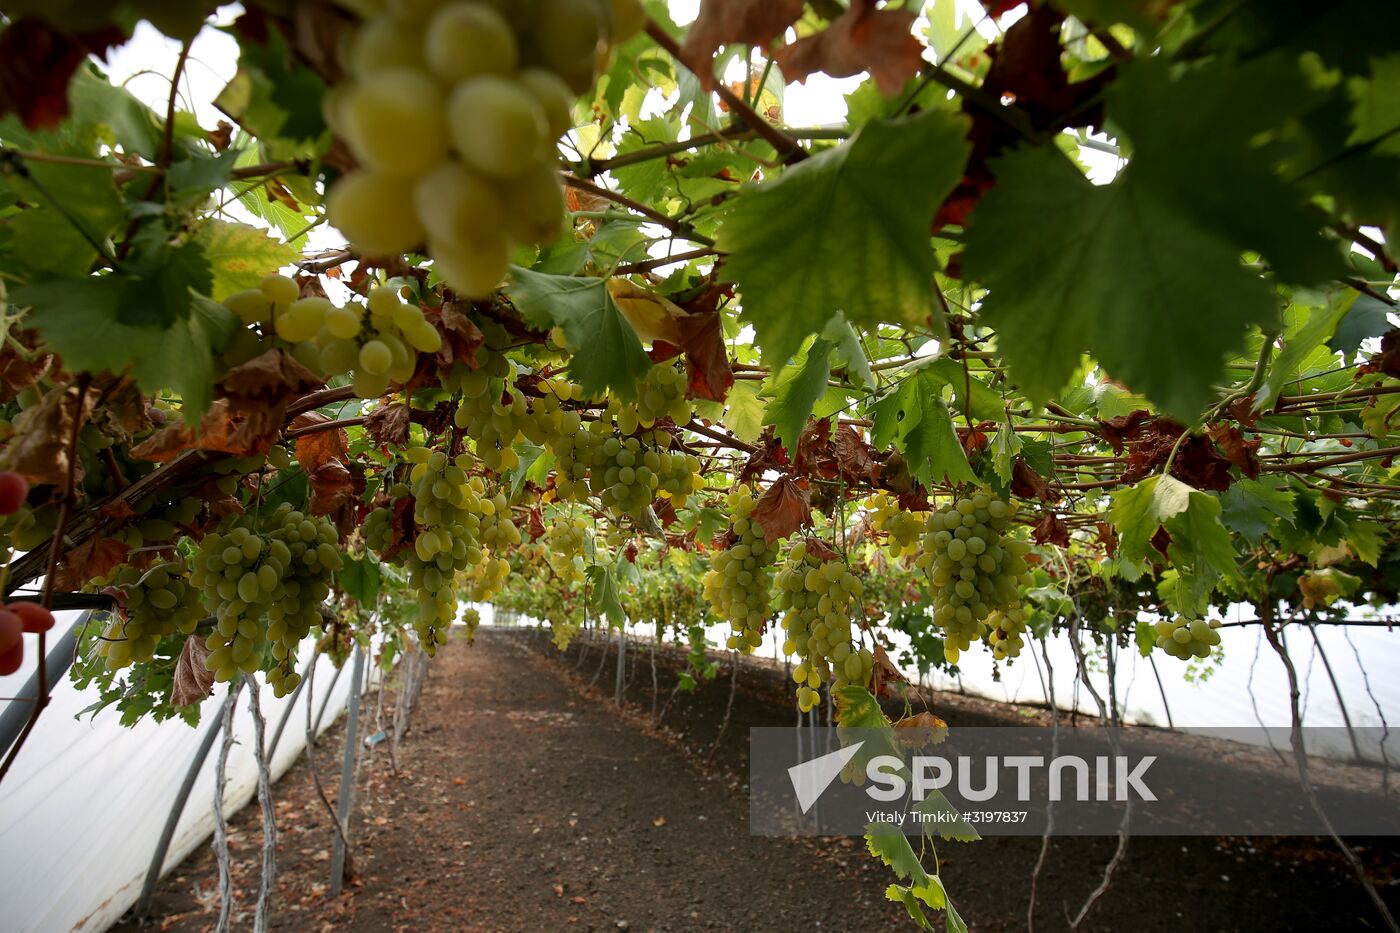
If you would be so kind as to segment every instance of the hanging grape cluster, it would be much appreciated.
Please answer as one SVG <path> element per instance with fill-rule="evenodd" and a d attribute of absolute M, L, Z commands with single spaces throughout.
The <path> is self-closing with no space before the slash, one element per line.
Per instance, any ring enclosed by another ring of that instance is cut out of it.
<path fill-rule="evenodd" d="M 397 289 L 378 285 L 369 290 L 365 306 L 353 302 L 340 307 L 324 296 L 300 297 L 297 282 L 280 274 L 265 277 L 259 287 L 232 294 L 223 303 L 245 323 L 259 330 L 239 330 L 224 355 L 226 365 L 237 365 L 275 347 L 277 339 L 288 344 L 294 357 L 311 371 L 326 376 L 349 374 L 356 394 L 362 398 L 378 398 L 388 390 L 390 383 L 408 383 L 417 368 L 420 353 L 435 353 L 441 346 L 441 336 L 417 305 L 403 301 Z"/>
<path fill-rule="evenodd" d="M 544 538 L 544 559 L 559 581 L 567 585 L 576 585 L 584 582 L 587 563 L 585 555 L 590 524 L 584 518 L 559 516 L 547 526 Z"/>
<path fill-rule="evenodd" d="M 927 573 L 934 610 L 934 622 L 945 631 L 945 657 L 952 662 L 985 634 L 992 611 L 1013 609 L 1018 605 L 1020 588 L 1030 582 L 1025 558 L 1030 544 L 1006 535 L 1016 511 L 1016 505 L 980 493 L 956 500 L 929 515 L 916 565 Z"/>
<path fill-rule="evenodd" d="M 899 558 L 917 553 L 925 527 L 925 522 L 915 513 L 901 508 L 896 499 L 883 492 L 868 499 L 865 507 L 869 511 L 871 528 L 887 536 L 887 549 L 892 557 Z"/>
<path fill-rule="evenodd" d="M 98 647 L 99 656 L 105 658 L 108 670 L 119 670 L 133 663 L 151 660 L 160 641 L 177 633 L 191 635 L 205 613 L 191 582 L 189 571 L 183 561 L 167 561 L 143 572 L 129 565 L 121 565 L 107 584 L 121 592 L 122 617 L 114 618 L 108 626 Z"/>
<path fill-rule="evenodd" d="M 1218 620 L 1207 620 L 1178 618 L 1166 619 L 1154 623 L 1155 644 L 1169 655 L 1184 661 L 1193 658 L 1204 659 L 1209 657 L 1212 648 L 1220 644 L 1221 638 L 1217 630 L 1222 623 Z"/>
<path fill-rule="evenodd" d="M 702 582 L 703 596 L 717 615 L 731 624 L 732 633 L 727 640 L 728 647 L 749 652 L 761 645 L 763 632 L 771 612 L 770 603 L 772 583 L 771 567 L 778 557 L 777 548 L 768 544 L 761 528 L 751 517 L 757 502 L 748 486 L 742 484 L 727 495 L 726 506 L 731 515 L 730 533 L 734 542 L 714 556 Z"/>
<path fill-rule="evenodd" d="M 321 620 L 320 607 L 329 594 L 332 575 L 343 566 L 336 529 L 327 518 L 308 516 L 284 502 L 272 514 L 261 532 L 256 515 L 241 516 L 226 529 L 205 535 L 195 556 L 189 583 L 203 591 L 206 605 L 216 619 L 216 629 L 206 638 L 210 653 L 205 663 L 219 681 L 229 681 L 241 673 L 252 673 L 262 666 L 264 645 L 270 642 L 277 665 L 267 675 L 278 697 L 295 688 L 300 678 L 293 665 L 293 650 Z"/>
<path fill-rule="evenodd" d="M 560 229 L 565 207 L 553 143 L 571 128 L 573 100 L 591 86 L 610 42 L 624 39 L 642 25 L 637 0 L 541 0 L 537 3 L 473 0 L 399 0 L 368 16 L 349 38 L 340 57 L 350 80 L 333 88 L 324 105 L 328 123 L 346 142 L 361 167 L 335 182 L 326 201 L 330 220 L 361 253 L 382 258 L 426 247 L 438 272 L 454 291 L 471 298 L 485 297 L 502 282 L 514 247 L 550 241 Z"/>
<path fill-rule="evenodd" d="M 873 654 L 854 642 L 854 619 L 863 613 L 861 602 L 864 586 L 840 560 L 823 560 L 810 553 L 805 542 L 797 541 L 789 550 L 787 558 L 777 573 L 777 608 L 784 613 L 781 623 L 786 634 L 784 650 L 801 658 L 793 673 L 799 707 L 805 713 L 820 702 L 819 688 L 825 682 L 837 687 L 852 683 L 862 685 L 869 684 L 873 669 Z"/>

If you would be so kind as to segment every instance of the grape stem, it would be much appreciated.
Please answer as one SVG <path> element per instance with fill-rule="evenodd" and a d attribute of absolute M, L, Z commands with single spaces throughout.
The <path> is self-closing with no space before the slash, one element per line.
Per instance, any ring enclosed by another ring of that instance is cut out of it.
<path fill-rule="evenodd" d="M 563 174 L 562 179 L 566 186 L 585 192 L 612 202 L 633 211 L 687 239 L 711 247 L 715 246 L 715 240 L 697 232 L 688 224 L 644 205 L 624 195 L 577 176 Z"/>

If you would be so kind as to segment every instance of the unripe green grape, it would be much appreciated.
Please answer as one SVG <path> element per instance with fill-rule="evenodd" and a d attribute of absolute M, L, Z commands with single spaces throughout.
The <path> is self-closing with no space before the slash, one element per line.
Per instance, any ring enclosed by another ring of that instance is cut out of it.
<path fill-rule="evenodd" d="M 270 274 L 263 277 L 259 286 L 259 290 L 269 302 L 279 305 L 289 305 L 300 297 L 300 290 L 295 280 L 280 274 Z"/>
<path fill-rule="evenodd" d="M 452 92 L 447 105 L 448 121 L 454 148 L 467 164 L 493 177 L 505 179 L 519 177 L 546 158 L 549 131 L 544 110 L 536 98 L 517 81 L 493 75 L 485 75 L 461 81 Z"/>
<path fill-rule="evenodd" d="M 542 163 L 506 186 L 506 200 L 512 207 L 506 218 L 506 229 L 513 240 L 528 244 L 546 244 L 556 239 L 561 234 L 565 204 L 563 185 L 555 169 L 547 163 Z"/>
<path fill-rule="evenodd" d="M 327 373 L 345 373 L 356 367 L 358 361 L 359 347 L 351 340 L 332 339 L 321 344 L 320 353 L 322 366 Z"/>
<path fill-rule="evenodd" d="M 539 102 L 545 115 L 549 139 L 558 139 L 574 127 L 573 106 L 577 96 L 565 81 L 553 72 L 543 68 L 526 68 L 517 75 L 517 79 Z"/>
<path fill-rule="evenodd" d="M 482 299 L 493 293 L 503 280 L 509 267 L 510 247 L 504 237 L 499 236 L 463 247 L 434 241 L 431 246 L 435 269 L 452 290 L 460 296 L 472 299 Z"/>
<path fill-rule="evenodd" d="M 350 34 L 340 55 L 347 72 L 362 80 L 382 69 L 421 67 L 423 46 L 420 32 L 389 16 L 375 16 L 368 19 Z"/>
<path fill-rule="evenodd" d="M 359 335 L 361 328 L 361 314 L 353 307 L 346 306 L 327 309 L 325 316 L 324 325 L 329 333 L 340 340 L 350 340 Z"/>
<path fill-rule="evenodd" d="M 245 324 L 259 324 L 271 322 L 273 315 L 273 306 L 261 289 L 249 289 L 232 294 L 223 300 L 223 305 L 231 311 Z"/>
<path fill-rule="evenodd" d="M 369 170 L 359 170 L 341 178 L 335 183 L 326 199 L 328 216 L 332 225 L 341 231 L 355 248 L 365 255 L 377 257 L 395 256 L 420 246 L 425 238 L 425 231 L 413 207 L 412 180 Z"/>
<path fill-rule="evenodd" d="M 576 91 L 581 93 L 591 84 L 605 25 L 603 12 L 593 0 L 541 0 L 530 43 L 539 58 L 539 62 L 558 74 Z"/>
<path fill-rule="evenodd" d="M 417 176 L 441 162 L 447 155 L 448 139 L 444 116 L 442 91 L 434 81 L 422 72 L 411 68 L 392 68 L 376 71 L 371 80 L 355 85 L 340 104 L 340 114 L 345 126 L 345 137 L 356 157 L 369 169 L 400 176 Z"/>
<path fill-rule="evenodd" d="M 458 0 L 443 6 L 434 14 L 425 31 L 425 57 L 427 64 L 437 77 L 446 81 L 455 81 L 481 74 L 509 75 L 516 70 L 519 54 L 515 35 L 507 21 L 492 7 L 480 3 Z"/>
<path fill-rule="evenodd" d="M 382 397 L 388 390 L 390 380 L 387 374 L 374 374 L 361 370 L 355 373 L 352 382 L 352 386 L 358 398 L 371 399 Z"/>
<path fill-rule="evenodd" d="M 456 161 L 446 161 L 423 176 L 414 189 L 415 207 L 430 238 L 439 245 L 467 245 L 481 241 L 491 241 L 500 237 L 500 229 L 506 222 L 507 210 L 498 185 L 487 177 Z"/>

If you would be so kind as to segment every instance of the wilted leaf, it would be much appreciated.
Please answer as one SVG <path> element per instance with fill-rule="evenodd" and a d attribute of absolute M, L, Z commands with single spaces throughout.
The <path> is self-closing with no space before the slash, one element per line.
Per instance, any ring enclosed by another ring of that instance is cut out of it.
<path fill-rule="evenodd" d="M 928 711 L 924 711 L 903 718 L 893 723 L 895 740 L 910 748 L 917 748 L 940 743 L 946 738 L 948 731 L 947 723 L 939 717 Z"/>
<path fill-rule="evenodd" d="M 96 399 L 96 393 L 84 392 L 82 411 L 78 412 L 79 392 L 78 386 L 63 386 L 49 390 L 38 404 L 24 410 L 14 419 L 14 436 L 0 457 L 0 464 L 23 475 L 32 485 L 61 484 L 66 481 L 69 463 L 69 449 L 74 428 L 74 417 L 86 420 Z M 81 481 L 85 473 L 80 460 L 75 467 L 75 481 Z"/>
<path fill-rule="evenodd" d="M 364 426 L 366 433 L 377 445 L 395 447 L 406 445 L 409 439 L 410 411 L 406 405 L 398 404 L 386 404 L 378 407 L 367 416 Z"/>
<path fill-rule="evenodd" d="M 711 59 L 720 46 L 727 44 L 745 44 L 766 48 L 802 15 L 804 0 L 703 0 L 697 18 L 688 30 L 682 49 L 683 59 L 698 66 Z M 710 67 L 698 68 L 696 74 L 708 91 L 714 84 Z"/>
<path fill-rule="evenodd" d="M 307 474 L 313 494 L 310 504 L 310 510 L 313 515 L 327 515 L 348 501 L 354 492 L 354 484 L 352 474 L 339 459 L 330 459 Z"/>
<path fill-rule="evenodd" d="M 105 576 L 120 564 L 126 561 L 130 549 L 128 545 L 116 539 L 94 535 L 65 554 L 55 576 L 55 587 L 63 591 L 76 591 L 95 578 Z"/>
<path fill-rule="evenodd" d="M 757 502 L 751 517 L 761 526 L 766 542 L 771 543 L 794 532 L 810 523 L 811 517 L 810 497 L 808 491 L 789 476 L 784 476 L 771 485 Z"/>
<path fill-rule="evenodd" d="M 350 459 L 347 447 L 349 438 L 343 427 L 303 434 L 297 437 L 295 446 L 296 458 L 308 476 L 315 474 L 322 466 L 334 461 L 342 464 Z M 312 411 L 301 414 L 291 421 L 288 427 L 293 430 L 308 428 L 329 423 L 331 419 L 318 412 Z"/>
<path fill-rule="evenodd" d="M 176 666 L 171 701 L 177 707 L 201 702 L 211 695 L 215 676 L 213 671 L 208 670 L 205 663 L 210 651 L 204 638 L 195 633 L 186 639 Z"/>
<path fill-rule="evenodd" d="M 485 336 L 457 303 L 450 303 L 443 306 L 439 315 L 429 315 L 428 320 L 437 328 L 443 339 L 443 344 L 437 354 L 437 361 L 443 368 L 459 363 L 473 370 L 478 366 L 476 352 L 485 342 Z"/>
<path fill-rule="evenodd" d="M 1047 502 L 1054 501 L 1056 497 L 1046 480 L 1030 467 L 1024 457 L 1017 457 L 1013 465 L 1011 487 L 1012 492 L 1020 498 L 1033 499 L 1040 499 Z"/>
<path fill-rule="evenodd" d="M 607 279 L 607 288 L 619 310 L 631 325 L 640 340 L 644 343 L 663 341 L 678 347 L 683 344 L 677 320 L 686 314 L 681 308 L 667 298 L 623 278 L 614 277 Z"/>
<path fill-rule="evenodd" d="M 1065 522 L 1055 512 L 1045 512 L 1034 526 L 1033 537 L 1037 544 L 1053 544 L 1068 548 L 1070 543 L 1069 530 Z"/>
<path fill-rule="evenodd" d="M 23 17 L 7 26 L 0 34 L 0 115 L 17 112 L 26 127 L 33 129 L 56 127 L 69 113 L 68 89 L 71 78 L 90 53 L 104 57 L 108 48 L 126 41 L 125 31 L 113 25 L 75 34 L 38 18 Z"/>
<path fill-rule="evenodd" d="M 898 93 L 909 78 L 921 71 L 924 48 L 911 32 L 918 13 L 917 9 L 875 10 L 873 0 L 855 0 L 848 11 L 839 17 L 824 31 L 802 38 L 778 50 L 775 57 L 787 80 L 801 82 L 818 70 L 833 77 L 847 77 L 869 71 L 883 95 L 890 97 Z"/>
<path fill-rule="evenodd" d="M 889 658 L 883 645 L 876 644 L 873 654 L 872 677 L 872 684 L 874 691 L 877 695 L 889 695 L 889 685 L 895 683 L 908 683 L 907 679 L 898 669 Z"/>
<path fill-rule="evenodd" d="M 1209 427 L 1209 435 L 1227 459 L 1249 479 L 1256 479 L 1261 471 L 1257 452 L 1261 442 L 1259 438 L 1251 440 L 1246 439 L 1238 428 L 1230 424 L 1218 423 Z"/>

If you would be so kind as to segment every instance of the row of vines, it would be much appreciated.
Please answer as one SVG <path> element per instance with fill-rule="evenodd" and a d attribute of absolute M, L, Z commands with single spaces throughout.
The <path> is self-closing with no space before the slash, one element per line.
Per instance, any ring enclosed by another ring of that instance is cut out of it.
<path fill-rule="evenodd" d="M 0 56 L 0 508 L 7 547 L 0 654 L 6 672 L 45 652 L 51 607 L 96 607 L 107 621 L 84 631 L 72 676 L 126 721 L 196 717 L 215 684 L 260 675 L 281 695 L 296 689 L 298 648 L 309 639 L 337 661 L 382 635 L 383 664 L 418 646 L 432 653 L 472 602 L 544 620 L 561 647 L 589 620 L 648 624 L 693 644 L 697 624 L 728 623 L 728 649 L 751 653 L 776 631 L 802 712 L 834 699 L 838 720 L 886 723 L 870 697 L 902 689 L 901 666 L 953 668 L 971 650 L 1009 666 L 1054 633 L 1182 662 L 1210 657 L 1227 609 L 1245 603 L 1280 654 L 1286 625 L 1374 620 L 1396 597 L 1400 338 L 1392 323 L 1400 210 L 1400 7 L 1356 1 L 1048 0 L 991 3 L 967 21 L 952 0 L 705 0 L 684 29 L 659 0 L 249 0 L 223 28 L 241 52 L 207 126 L 180 92 L 192 45 L 216 4 L 51 0 L 1 3 Z M 100 62 L 144 20 L 183 44 L 165 106 L 152 109 L 107 77 Z M 870 846 L 900 877 L 889 891 L 921 925 L 935 909 L 962 923 L 903 837 L 870 836 Z M 818 73 L 852 80 L 840 125 L 790 125 L 784 91 Z M 1087 166 L 1108 151 L 1115 170 L 1091 181 Z M 332 228 L 343 247 L 308 246 Z M 892 629 L 912 647 L 891 658 Z"/>

